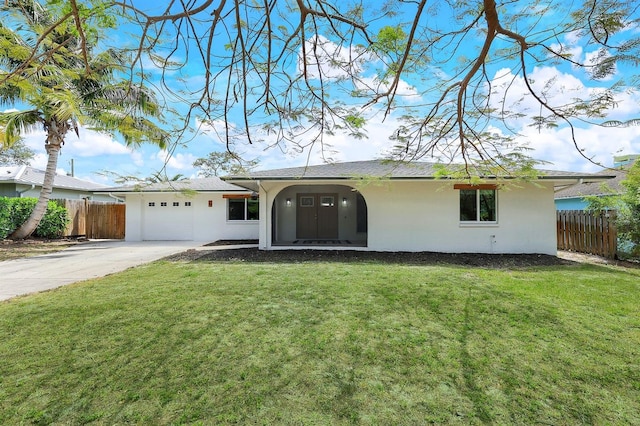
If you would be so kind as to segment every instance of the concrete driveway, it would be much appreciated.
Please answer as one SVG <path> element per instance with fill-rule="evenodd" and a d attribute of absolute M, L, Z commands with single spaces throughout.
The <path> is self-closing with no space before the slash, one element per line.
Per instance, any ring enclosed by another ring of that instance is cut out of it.
<path fill-rule="evenodd" d="M 0 262 L 0 300 L 6 300 L 16 296 L 52 289 L 75 282 L 103 276 L 156 260 L 172 254 L 201 246 L 202 242 L 184 241 L 163 241 L 129 242 L 118 240 L 104 240 L 88 242 L 76 245 L 59 252 L 35 257 Z"/>

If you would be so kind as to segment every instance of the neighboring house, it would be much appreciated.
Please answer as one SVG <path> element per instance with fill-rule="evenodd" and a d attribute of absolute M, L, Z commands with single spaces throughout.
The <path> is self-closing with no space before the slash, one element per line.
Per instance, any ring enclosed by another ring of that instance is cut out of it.
<path fill-rule="evenodd" d="M 598 182 L 607 180 L 613 176 L 549 171 L 541 171 L 538 179 L 533 182 L 485 178 L 483 183 L 475 186 L 465 182 L 434 178 L 435 165 L 427 163 L 397 164 L 381 161 L 363 161 L 253 172 L 245 176 L 225 177 L 226 181 L 259 193 L 259 249 L 269 250 L 322 247 L 379 251 L 409 251 L 556 254 L 556 216 L 554 202 L 554 188 L 582 182 Z"/>
<path fill-rule="evenodd" d="M 210 242 L 222 239 L 241 240 L 258 238 L 258 201 L 257 194 L 240 187 L 227 183 L 216 177 L 212 178 L 186 180 L 101 189 L 99 193 L 107 193 L 124 199 L 126 204 L 126 217 L 125 240 L 130 241 L 157 240 L 188 240 Z"/>
<path fill-rule="evenodd" d="M 582 181 L 562 187 L 556 188 L 555 199 L 555 205 L 557 210 L 585 210 L 588 206 L 585 196 L 602 196 L 615 195 L 624 192 L 621 182 L 626 179 L 626 169 L 638 159 L 640 155 L 627 155 L 625 156 L 614 157 L 614 165 L 612 169 L 603 170 L 595 175 L 600 175 L 615 176 L 611 179 L 603 182 Z"/>
<path fill-rule="evenodd" d="M 31 167 L 23 165 L 24 166 L 4 166 L 0 167 L 0 196 L 9 197 L 31 197 L 38 198 L 43 184 L 45 172 Z M 94 195 L 94 191 L 107 187 L 106 186 L 64 175 L 56 175 L 54 181 L 51 199 L 87 199 L 97 201 L 107 201 L 114 202 L 115 200 L 107 194 Z"/>
<path fill-rule="evenodd" d="M 603 175 L 614 176 L 614 178 L 604 182 L 586 182 L 582 181 L 565 187 L 558 188 L 555 194 L 555 206 L 557 210 L 584 210 L 588 207 L 588 203 L 585 197 L 590 196 L 603 196 L 619 194 L 622 190 L 620 183 L 626 178 L 626 172 L 617 168 L 616 170 L 606 170 L 599 173 Z"/>

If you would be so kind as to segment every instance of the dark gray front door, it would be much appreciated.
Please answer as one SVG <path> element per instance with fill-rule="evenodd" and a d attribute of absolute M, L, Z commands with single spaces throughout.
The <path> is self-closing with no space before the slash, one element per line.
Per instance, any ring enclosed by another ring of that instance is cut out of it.
<path fill-rule="evenodd" d="M 338 209 L 337 194 L 317 193 L 297 194 L 296 233 L 297 239 L 338 239 Z"/>

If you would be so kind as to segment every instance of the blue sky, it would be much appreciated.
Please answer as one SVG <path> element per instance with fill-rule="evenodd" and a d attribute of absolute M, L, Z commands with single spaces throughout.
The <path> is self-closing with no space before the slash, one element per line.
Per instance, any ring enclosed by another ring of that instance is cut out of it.
<path fill-rule="evenodd" d="M 113 184 L 113 177 L 105 174 L 148 176 L 166 166 L 167 176 L 179 174 L 196 178 L 197 170 L 191 165 L 196 159 L 214 151 L 222 151 L 226 148 L 219 134 L 222 122 L 203 124 L 193 117 L 189 123 L 193 130 L 199 129 L 196 135 L 183 146 L 178 146 L 170 153 L 150 145 L 134 148 L 126 147 L 119 139 L 82 128 L 78 139 L 75 134 L 69 134 L 58 163 L 59 173 L 70 173 L 73 159 L 75 177 L 109 185 Z M 352 161 L 379 158 L 392 146 L 389 136 L 399 123 L 397 113 L 384 118 L 379 108 L 368 108 L 362 112 L 367 117 L 366 132 L 369 138 L 358 140 L 343 134 L 325 136 L 333 149 L 331 157 L 336 161 Z M 508 123 L 518 131 L 531 149 L 533 156 L 552 163 L 545 168 L 578 171 L 597 171 L 598 167 L 585 160 L 572 145 L 568 128 L 540 129 L 528 127 L 524 121 Z M 614 155 L 640 153 L 640 127 L 606 128 L 582 124 L 577 129 L 577 139 L 585 154 L 606 165 L 611 165 Z M 548 95 L 551 100 L 586 96 L 591 91 L 607 85 L 612 81 L 588 82 L 584 71 L 565 65 L 561 67 L 541 65 L 528 70 L 530 79 L 539 84 L 554 80 Z M 322 156 L 317 151 L 298 153 L 285 149 L 264 149 L 270 140 L 266 137 L 265 144 L 243 144 L 240 150 L 247 158 L 259 159 L 261 169 L 299 166 L 306 163 L 315 164 L 322 162 Z M 524 91 L 524 81 L 512 75 L 510 70 L 497 63 L 492 65 L 490 74 L 494 88 L 509 81 L 512 100 L 519 103 L 522 110 L 533 114 L 538 107 L 531 98 L 518 99 Z M 640 94 L 636 88 L 619 93 L 617 106 L 608 117 L 623 120 L 640 116 Z M 584 44 L 578 35 L 570 34 L 557 41 L 577 60 L 587 60 L 595 54 L 594 48 Z M 424 94 L 421 87 L 430 83 L 415 79 L 401 81 L 400 91 L 407 105 L 420 103 Z M 44 147 L 44 131 L 25 136 L 25 141 L 37 154 L 32 166 L 44 169 L 46 162 Z M 198 64 L 185 67 L 181 77 L 196 81 L 203 76 Z M 126 43 L 126 33 L 119 31 L 111 36 L 114 43 Z M 623 79 L 630 70 L 620 66 L 611 79 Z M 238 116 L 231 117 L 229 127 L 241 127 L 241 121 Z M 446 69 L 434 69 L 432 74 L 447 73 Z M 628 28 L 628 34 L 637 33 L 638 28 Z M 474 45 L 466 47 L 471 56 Z M 176 86 L 183 83 L 175 80 Z"/>

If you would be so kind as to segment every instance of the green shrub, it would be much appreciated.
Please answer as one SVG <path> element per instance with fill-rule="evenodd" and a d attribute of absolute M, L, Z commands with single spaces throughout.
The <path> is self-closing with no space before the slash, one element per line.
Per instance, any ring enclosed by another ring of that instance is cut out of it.
<path fill-rule="evenodd" d="M 6 238 L 12 229 L 11 214 L 11 203 L 7 197 L 0 197 L 0 239 Z"/>
<path fill-rule="evenodd" d="M 10 198 L 11 207 L 10 212 L 11 228 L 10 233 L 16 229 L 26 221 L 33 210 L 37 202 L 36 198 L 29 197 L 27 198 Z"/>
<path fill-rule="evenodd" d="M 40 222 L 34 233 L 37 237 L 53 239 L 62 237 L 66 227 L 70 220 L 66 209 L 60 206 L 56 203 L 52 201 L 49 201 L 46 212 L 43 218 Z"/>
<path fill-rule="evenodd" d="M 5 238 L 26 221 L 33 210 L 37 202 L 37 198 L 14 198 L 0 197 L 0 237 Z M 33 235 L 37 237 L 46 238 L 60 238 L 63 234 L 67 224 L 70 220 L 66 209 L 53 201 L 49 201 L 45 214 Z"/>

